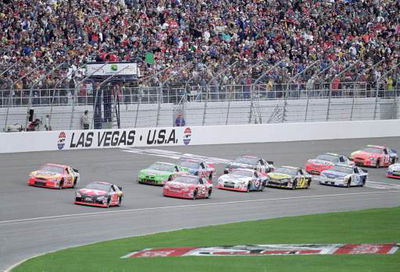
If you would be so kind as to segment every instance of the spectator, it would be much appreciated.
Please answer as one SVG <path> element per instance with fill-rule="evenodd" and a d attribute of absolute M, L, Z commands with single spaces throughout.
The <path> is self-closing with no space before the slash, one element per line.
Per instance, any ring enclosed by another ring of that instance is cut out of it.
<path fill-rule="evenodd" d="M 48 113 L 45 117 L 45 122 L 44 127 L 46 131 L 48 131 L 52 130 L 50 123 L 50 116 Z"/>
<path fill-rule="evenodd" d="M 88 110 L 85 110 L 80 119 L 81 130 L 82 129 L 86 130 L 89 129 L 90 123 L 88 114 Z"/>
<path fill-rule="evenodd" d="M 38 131 L 40 129 L 40 125 L 41 123 L 40 119 L 36 118 L 38 119 L 36 119 L 29 123 L 26 129 L 28 131 Z"/>
<path fill-rule="evenodd" d="M 184 126 L 185 126 L 185 120 L 182 115 L 183 114 L 178 114 L 178 115 L 175 121 L 175 126 L 179 127 Z"/>

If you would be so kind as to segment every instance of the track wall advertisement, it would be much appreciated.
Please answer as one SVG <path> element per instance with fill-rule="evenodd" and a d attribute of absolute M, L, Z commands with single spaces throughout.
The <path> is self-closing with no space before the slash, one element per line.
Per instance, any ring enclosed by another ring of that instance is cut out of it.
<path fill-rule="evenodd" d="M 278 142 L 312 140 L 339 139 L 386 137 L 400 137 L 400 120 L 395 120 L 362 121 L 324 122 L 292 123 L 245 125 L 178 127 L 137 128 L 117 129 L 82 130 L 46 131 L 0 133 L 0 153 L 67 150 L 76 150 L 110 148 L 139 147 L 181 146 L 194 145 L 223 144 L 245 143 Z"/>

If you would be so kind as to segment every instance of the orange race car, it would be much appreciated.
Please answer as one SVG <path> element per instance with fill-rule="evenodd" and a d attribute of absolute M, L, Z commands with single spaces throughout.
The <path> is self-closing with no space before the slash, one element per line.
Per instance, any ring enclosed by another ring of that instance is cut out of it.
<path fill-rule="evenodd" d="M 377 167 L 386 167 L 394 163 L 398 160 L 398 156 L 396 151 L 387 147 L 383 146 L 373 145 L 367 145 L 365 148 L 352 152 L 349 158 L 354 161 L 356 165 Z"/>
<path fill-rule="evenodd" d="M 28 185 L 32 186 L 52 188 L 62 189 L 63 188 L 74 188 L 78 183 L 80 179 L 80 175 L 78 170 L 66 165 L 48 163 L 44 165 L 38 170 L 36 170 L 30 173 L 28 181 Z"/>

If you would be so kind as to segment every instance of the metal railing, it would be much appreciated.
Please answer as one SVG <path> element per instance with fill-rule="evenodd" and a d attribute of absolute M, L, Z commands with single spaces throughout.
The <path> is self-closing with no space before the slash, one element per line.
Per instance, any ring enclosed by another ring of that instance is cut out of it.
<path fill-rule="evenodd" d="M 309 84 L 305 83 L 273 84 L 266 83 L 249 85 L 222 85 L 188 86 L 181 88 L 164 85 L 152 87 L 123 87 L 117 91 L 114 86 L 103 86 L 97 94 L 97 99 L 101 99 L 100 104 L 104 105 L 104 98 L 108 101 L 110 108 L 115 107 L 117 101 L 121 108 L 118 120 L 111 121 L 123 127 L 150 126 L 173 126 L 174 109 L 178 107 L 183 108 L 187 124 L 200 125 L 281 122 L 291 122 L 325 120 L 356 120 L 398 118 L 398 108 L 400 93 L 400 86 L 390 86 L 381 81 L 373 84 L 365 82 L 343 82 L 339 86 L 332 86 L 331 82 Z M 27 89 L 14 89 L 0 90 L 0 122 L 4 123 L 3 130 L 8 131 L 10 125 L 25 124 L 29 109 L 34 109 L 37 117 L 43 120 L 46 115 L 50 115 L 52 129 L 79 129 L 79 119 L 84 110 L 92 111 L 96 101 L 95 88 L 90 84 L 81 84 L 79 88 Z M 91 118 L 95 118 L 91 112 Z M 106 93 L 109 97 L 105 98 Z"/>

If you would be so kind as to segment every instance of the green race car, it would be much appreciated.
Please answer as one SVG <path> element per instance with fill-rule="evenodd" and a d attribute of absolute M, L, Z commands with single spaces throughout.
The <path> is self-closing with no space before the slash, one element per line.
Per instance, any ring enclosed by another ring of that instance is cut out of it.
<path fill-rule="evenodd" d="M 138 176 L 138 183 L 157 185 L 164 185 L 165 182 L 171 180 L 179 173 L 187 173 L 188 171 L 187 169 L 171 163 L 161 162 L 156 162 L 152 164 L 152 165 L 145 169 L 140 170 Z"/>

